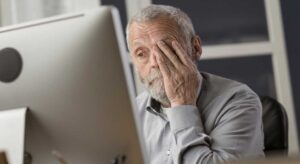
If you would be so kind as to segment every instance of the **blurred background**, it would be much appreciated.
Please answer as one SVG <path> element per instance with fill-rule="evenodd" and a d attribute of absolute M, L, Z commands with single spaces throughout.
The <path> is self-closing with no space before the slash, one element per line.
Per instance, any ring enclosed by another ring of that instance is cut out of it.
<path fill-rule="evenodd" d="M 203 54 L 198 66 L 200 70 L 240 81 L 249 85 L 259 96 L 270 96 L 280 101 L 285 107 L 289 116 L 290 134 L 290 148 L 298 151 L 298 137 L 297 132 L 300 128 L 300 100 L 296 97 L 300 97 L 300 76 L 297 72 L 300 68 L 300 46 L 298 46 L 300 35 L 300 23 L 299 19 L 300 13 L 300 1 L 276 0 L 208 0 L 184 0 L 114 0 L 0 0 L 0 26 L 7 26 L 61 14 L 75 12 L 92 8 L 102 5 L 115 5 L 119 10 L 124 31 L 128 18 L 141 8 L 151 4 L 165 4 L 178 7 L 184 11 L 192 18 L 197 34 L 201 37 L 203 44 Z M 136 77 L 136 94 L 143 90 L 143 89 Z M 133 69 L 133 78 L 136 76 Z"/>

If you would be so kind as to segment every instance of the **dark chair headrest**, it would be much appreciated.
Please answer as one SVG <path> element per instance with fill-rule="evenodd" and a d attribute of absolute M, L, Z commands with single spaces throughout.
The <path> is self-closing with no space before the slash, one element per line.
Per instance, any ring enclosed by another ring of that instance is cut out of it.
<path fill-rule="evenodd" d="M 263 111 L 263 119 L 264 133 L 265 151 L 266 155 L 269 153 L 274 152 L 287 154 L 288 150 L 288 120 L 286 112 L 283 106 L 276 100 L 270 97 L 269 97 L 263 96 L 265 97 L 260 97 L 262 105 Z"/>

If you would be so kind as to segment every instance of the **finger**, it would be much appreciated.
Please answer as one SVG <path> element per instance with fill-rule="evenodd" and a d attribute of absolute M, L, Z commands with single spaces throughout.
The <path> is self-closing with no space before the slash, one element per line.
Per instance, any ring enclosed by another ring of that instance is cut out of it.
<path fill-rule="evenodd" d="M 175 51 L 172 51 L 170 47 L 163 41 L 159 41 L 158 44 L 157 44 L 160 49 L 165 55 L 172 63 L 176 68 L 180 68 L 182 65 L 182 63 L 176 53 L 173 52 Z"/>
<path fill-rule="evenodd" d="M 154 49 L 155 51 L 157 53 L 155 53 L 158 65 L 161 72 L 164 78 L 165 77 L 169 77 L 171 75 L 171 71 L 169 70 L 173 69 L 169 67 L 172 67 L 170 61 L 168 60 L 157 46 L 156 45 Z"/>
<path fill-rule="evenodd" d="M 174 40 L 173 42 L 172 40 L 172 46 L 178 56 L 182 63 L 188 66 L 189 65 L 193 62 L 191 60 L 188 56 L 188 55 L 183 48 L 178 42 L 179 41 Z"/>

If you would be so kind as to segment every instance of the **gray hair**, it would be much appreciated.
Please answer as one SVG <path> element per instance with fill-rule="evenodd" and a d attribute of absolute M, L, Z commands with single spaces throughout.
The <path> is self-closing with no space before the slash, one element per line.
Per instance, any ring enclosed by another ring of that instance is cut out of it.
<path fill-rule="evenodd" d="M 129 42 L 128 38 L 130 25 L 134 22 L 145 22 L 149 21 L 154 20 L 160 16 L 163 15 L 168 17 L 176 23 L 181 31 L 182 35 L 187 43 L 190 43 L 191 39 L 195 36 L 195 31 L 191 20 L 188 15 L 179 9 L 171 6 L 163 5 L 149 5 L 134 15 L 129 21 L 126 28 L 126 33 L 127 45 Z"/>

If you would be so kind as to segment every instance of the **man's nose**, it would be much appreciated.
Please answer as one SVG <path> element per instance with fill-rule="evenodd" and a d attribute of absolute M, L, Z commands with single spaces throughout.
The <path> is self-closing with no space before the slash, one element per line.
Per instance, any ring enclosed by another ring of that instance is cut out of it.
<path fill-rule="evenodd" d="M 158 67 L 158 65 L 156 57 L 153 51 L 150 55 L 150 63 L 151 67 L 156 67 L 154 68 Z"/>

